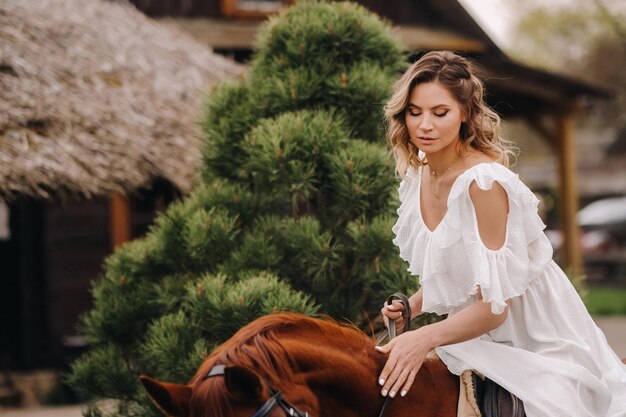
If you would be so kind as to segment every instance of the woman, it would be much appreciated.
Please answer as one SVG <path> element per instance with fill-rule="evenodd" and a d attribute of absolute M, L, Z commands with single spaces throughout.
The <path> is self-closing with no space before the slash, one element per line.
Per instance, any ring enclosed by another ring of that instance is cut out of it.
<path fill-rule="evenodd" d="M 544 226 L 537 213 L 538 199 L 507 166 L 511 155 L 510 144 L 500 137 L 498 116 L 483 102 L 483 87 L 466 59 L 450 52 L 429 52 L 410 67 L 398 81 L 386 108 L 389 142 L 396 159 L 396 171 L 401 176 L 399 217 L 393 228 L 401 257 L 409 263 L 409 272 L 419 276 L 421 288 L 410 297 L 411 311 L 448 314 L 447 319 L 401 335 L 377 351 L 390 354 L 380 378 L 383 396 L 405 395 L 428 352 L 434 349 L 454 375 L 472 368 L 492 380 L 523 401 L 527 417 L 582 416 L 626 416 L 626 368 L 610 348 L 565 274 L 552 260 L 552 247 L 543 232 Z M 401 320 L 402 307 L 390 304 L 382 309 L 384 317 Z"/>

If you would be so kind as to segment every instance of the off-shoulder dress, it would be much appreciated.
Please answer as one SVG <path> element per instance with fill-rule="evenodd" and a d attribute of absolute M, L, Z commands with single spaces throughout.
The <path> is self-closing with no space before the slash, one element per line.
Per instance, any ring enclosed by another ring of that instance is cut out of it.
<path fill-rule="evenodd" d="M 422 218 L 420 208 L 421 168 L 409 171 L 399 187 L 400 204 L 397 221 L 393 227 L 394 240 L 411 273 L 418 276 L 423 292 L 422 311 L 453 315 L 477 300 L 476 295 L 479 287 L 485 303 L 490 303 L 492 312 L 500 315 L 509 304 L 508 318 L 497 328 L 477 338 L 460 343 L 440 347 L 435 350 L 452 373 L 459 375 L 467 369 L 476 370 L 505 388 L 522 400 L 528 417 L 626 417 L 626 367 L 609 346 L 602 331 L 596 326 L 567 276 L 552 259 L 552 248 L 543 231 L 545 227 L 537 212 L 539 201 L 517 175 L 497 162 L 483 162 L 469 168 L 456 178 L 448 197 L 446 214 L 434 230 L 428 229 Z M 479 235 L 476 214 L 469 192 L 470 184 L 475 181 L 481 189 L 490 189 L 496 180 L 508 194 L 509 206 L 505 243 L 497 251 L 486 248 Z"/>

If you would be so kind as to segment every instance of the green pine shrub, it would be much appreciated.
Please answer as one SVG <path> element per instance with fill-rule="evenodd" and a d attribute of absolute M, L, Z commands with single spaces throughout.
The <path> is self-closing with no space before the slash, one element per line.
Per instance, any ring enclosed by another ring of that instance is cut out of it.
<path fill-rule="evenodd" d="M 387 295 L 398 290 L 410 293 L 418 287 L 392 242 L 392 227 L 398 205 L 393 159 L 383 140 L 382 107 L 406 64 L 400 44 L 390 36 L 386 23 L 357 4 L 303 0 L 263 24 L 247 78 L 222 84 L 212 91 L 204 108 L 202 126 L 204 134 L 202 184 L 187 198 L 171 205 L 157 219 L 146 236 L 120 247 L 106 262 L 103 275 L 93 286 L 94 308 L 83 317 L 82 328 L 92 346 L 89 352 L 75 362 L 67 381 L 91 402 L 86 416 L 160 415 L 143 391 L 137 378 L 141 373 L 172 382 L 186 382 L 208 353 L 248 322 L 260 316 L 281 311 L 293 311 L 311 315 L 321 313 L 352 321 L 368 329 Z"/>

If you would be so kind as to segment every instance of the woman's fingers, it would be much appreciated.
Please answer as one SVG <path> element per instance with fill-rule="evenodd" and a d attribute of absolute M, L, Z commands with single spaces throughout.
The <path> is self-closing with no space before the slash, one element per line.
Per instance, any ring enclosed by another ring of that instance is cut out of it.
<path fill-rule="evenodd" d="M 402 317 L 403 316 L 403 312 L 399 310 L 390 310 L 387 305 L 387 307 L 383 307 L 381 310 L 381 314 L 385 317 L 395 320 Z"/>
<path fill-rule="evenodd" d="M 394 366 L 392 370 L 386 372 L 384 369 L 379 380 L 380 385 L 382 385 L 381 393 L 382 397 L 388 395 L 393 398 L 399 393 L 403 397 L 406 395 L 413 383 L 422 363 L 409 365 L 407 364 L 403 364 L 394 361 Z"/>
<path fill-rule="evenodd" d="M 412 369 L 409 373 L 405 383 L 400 394 L 403 397 L 407 394 L 414 381 L 418 371 Z"/>
<path fill-rule="evenodd" d="M 395 320 L 396 330 L 396 334 L 399 335 L 403 333 L 404 329 L 404 319 L 402 318 Z"/>
<path fill-rule="evenodd" d="M 382 387 L 381 391 L 381 395 L 385 396 L 389 394 L 392 398 L 396 395 L 406 380 L 410 371 L 404 364 L 400 365 L 397 359 L 397 355 L 393 351 L 393 347 L 398 339 L 394 339 L 386 345 L 382 347 L 377 346 L 376 348 L 379 352 L 384 353 L 392 352 L 391 353 L 379 377 L 379 383 Z"/>
<path fill-rule="evenodd" d="M 394 355 L 390 355 L 379 377 L 379 385 L 384 386 L 387 380 L 395 366 L 396 360 Z M 375 349 L 379 352 L 385 354 L 389 353 L 392 349 L 397 339 L 390 340 L 390 342 L 383 346 L 376 346 Z"/>
<path fill-rule="evenodd" d="M 383 346 L 375 346 L 375 349 L 381 353 L 389 353 L 392 349 L 396 342 L 396 339 L 392 339 L 390 342 Z"/>
<path fill-rule="evenodd" d="M 398 301 L 393 301 L 392 305 L 386 303 L 381 310 L 384 320 L 386 327 L 389 327 L 389 320 L 394 320 L 396 327 L 396 334 L 400 334 L 403 332 L 406 309 L 404 305 Z"/>
<path fill-rule="evenodd" d="M 407 379 L 410 371 L 406 368 L 401 368 L 398 366 L 396 366 L 396 369 L 400 368 L 396 378 L 392 385 L 391 379 L 394 375 L 393 371 L 391 377 L 388 381 L 390 386 L 389 391 L 389 395 L 392 399 L 398 393 Z"/>
<path fill-rule="evenodd" d="M 391 395 L 392 388 L 395 386 L 398 380 L 405 371 L 403 367 L 398 365 L 397 361 L 394 366 L 391 370 L 386 378 L 384 378 L 385 382 L 381 390 L 381 395 L 384 396 Z M 395 392 L 394 390 L 393 396 L 395 396 Z"/>
<path fill-rule="evenodd" d="M 404 305 L 398 301 L 394 301 L 390 304 L 385 303 L 385 307 L 388 311 L 393 312 L 398 312 L 401 314 L 405 314 L 403 313 L 407 310 L 406 309 Z"/>
<path fill-rule="evenodd" d="M 384 354 L 389 354 L 387 360 L 379 377 L 379 383 L 381 386 L 381 396 L 387 396 L 394 397 L 399 394 L 404 397 L 412 385 L 418 372 L 422 365 L 427 353 L 426 347 L 419 343 L 420 339 L 412 338 L 410 333 L 393 339 L 386 346 L 376 346 L 377 351 Z"/>

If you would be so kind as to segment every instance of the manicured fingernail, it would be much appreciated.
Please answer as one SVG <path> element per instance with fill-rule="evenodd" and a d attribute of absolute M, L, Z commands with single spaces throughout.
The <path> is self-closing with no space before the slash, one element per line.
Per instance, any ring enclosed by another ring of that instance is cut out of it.
<path fill-rule="evenodd" d="M 382 396 L 386 396 L 388 391 L 385 389 L 382 391 Z"/>
<path fill-rule="evenodd" d="M 383 350 L 381 349 L 383 348 L 379 346 L 375 346 L 375 349 L 379 351 Z"/>
<path fill-rule="evenodd" d="M 407 393 L 406 389 L 405 391 L 404 389 L 401 393 L 401 396 L 404 397 Z"/>
<path fill-rule="evenodd" d="M 396 393 L 395 391 L 391 391 L 389 394 L 390 397 L 393 398 L 394 398 Z"/>
<path fill-rule="evenodd" d="M 379 381 L 379 383 L 381 386 L 384 385 L 385 381 L 383 378 L 380 378 Z"/>

